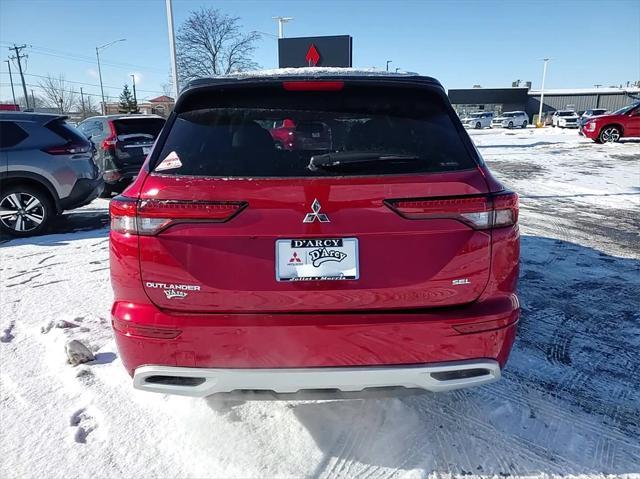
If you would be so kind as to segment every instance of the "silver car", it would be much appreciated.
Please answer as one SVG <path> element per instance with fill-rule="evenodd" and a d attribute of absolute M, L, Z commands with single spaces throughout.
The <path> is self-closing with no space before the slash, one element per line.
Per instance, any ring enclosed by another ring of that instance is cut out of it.
<path fill-rule="evenodd" d="M 104 182 L 93 160 L 94 147 L 77 129 L 66 122 L 66 117 L 59 115 L 16 112 L 0 112 L 0 231 L 16 236 L 29 236 L 45 232 L 53 218 L 64 211 L 82 206 L 92 201 L 103 191 Z"/>

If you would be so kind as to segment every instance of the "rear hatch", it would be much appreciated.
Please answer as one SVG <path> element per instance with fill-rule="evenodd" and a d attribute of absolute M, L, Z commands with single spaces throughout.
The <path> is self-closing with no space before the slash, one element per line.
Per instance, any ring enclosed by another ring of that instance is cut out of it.
<path fill-rule="evenodd" d="M 141 117 L 124 118 L 116 119 L 112 121 L 114 132 L 116 137 L 115 146 L 115 162 L 118 167 L 126 169 L 128 167 L 139 169 L 146 157 L 149 153 L 154 142 L 165 123 L 164 119 L 157 117 L 151 117 L 147 118 Z"/>
<path fill-rule="evenodd" d="M 292 88 L 288 82 L 264 80 L 195 88 L 183 94 L 172 123 L 159 140 L 150 160 L 150 174 L 145 180 L 138 203 L 142 279 L 149 298 L 159 307 L 188 312 L 249 312 L 360 311 L 441 307 L 474 302 L 488 281 L 491 245 L 490 231 L 480 225 L 482 216 L 491 205 L 486 182 L 477 166 L 474 150 L 439 85 L 423 82 L 355 79 L 329 82 L 310 81 Z M 332 142 L 322 152 L 301 142 L 292 150 L 276 149 L 268 128 L 274 121 L 291 118 L 299 125 L 322 125 Z"/>

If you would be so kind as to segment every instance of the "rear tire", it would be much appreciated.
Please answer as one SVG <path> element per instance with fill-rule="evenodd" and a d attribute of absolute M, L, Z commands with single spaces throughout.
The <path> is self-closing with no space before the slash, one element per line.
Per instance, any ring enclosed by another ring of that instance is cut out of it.
<path fill-rule="evenodd" d="M 479 122 L 477 122 L 475 126 L 476 129 L 481 129 L 481 123 Z"/>
<path fill-rule="evenodd" d="M 24 237 L 41 234 L 46 231 L 56 213 L 52 200 L 48 194 L 39 189 L 28 186 L 18 185 L 7 188 L 0 196 L 0 231 L 16 237 Z"/>
<path fill-rule="evenodd" d="M 615 126 L 605 126 L 601 131 L 598 137 L 600 143 L 618 142 L 621 137 L 621 132 L 619 128 Z"/>
<path fill-rule="evenodd" d="M 525 129 L 527 127 L 528 123 L 527 121 L 524 121 L 522 125 L 522 128 Z"/>

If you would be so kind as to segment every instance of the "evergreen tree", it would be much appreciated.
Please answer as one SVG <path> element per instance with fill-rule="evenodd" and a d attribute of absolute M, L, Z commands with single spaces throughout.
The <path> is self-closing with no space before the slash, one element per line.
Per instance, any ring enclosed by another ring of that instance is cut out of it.
<path fill-rule="evenodd" d="M 139 112 L 137 103 L 127 85 L 126 83 L 120 96 L 119 111 L 121 113 L 137 113 Z"/>

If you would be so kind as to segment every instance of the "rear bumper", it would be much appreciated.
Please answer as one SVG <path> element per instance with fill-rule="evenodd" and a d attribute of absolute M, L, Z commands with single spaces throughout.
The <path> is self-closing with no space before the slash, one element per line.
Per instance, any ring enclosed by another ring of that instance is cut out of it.
<path fill-rule="evenodd" d="M 449 361 L 493 360 L 502 368 L 506 362 L 514 340 L 520 307 L 514 294 L 459 307 L 421 312 L 278 314 L 182 314 L 163 311 L 152 305 L 116 302 L 111 310 L 115 336 L 123 364 L 131 375 L 144 366 L 227 369 L 281 369 L 386 366 L 430 365 Z M 147 337 L 147 333 L 166 337 L 177 336 L 169 339 Z"/>
<path fill-rule="evenodd" d="M 410 365 L 375 367 L 304 368 L 292 369 L 228 369 L 194 368 L 159 366 L 144 366 L 136 369 L 134 375 L 134 388 L 147 391 L 196 397 L 202 397 L 220 393 L 230 393 L 236 391 L 266 391 L 282 394 L 294 393 L 311 390 L 337 390 L 341 392 L 357 392 L 372 388 L 395 388 L 400 387 L 439 392 L 486 384 L 500 379 L 501 373 L 499 364 L 493 360 L 476 360 L 424 365 Z"/>
<path fill-rule="evenodd" d="M 77 180 L 70 194 L 66 198 L 62 198 L 59 200 L 60 210 L 69 210 L 83 206 L 89 203 L 99 196 L 103 192 L 104 184 L 103 178 L 99 177 L 95 179 L 87 179 L 85 178 Z"/>

